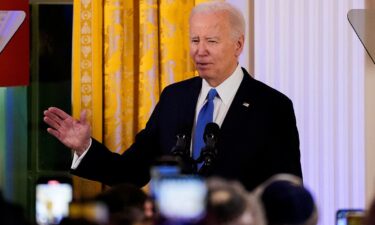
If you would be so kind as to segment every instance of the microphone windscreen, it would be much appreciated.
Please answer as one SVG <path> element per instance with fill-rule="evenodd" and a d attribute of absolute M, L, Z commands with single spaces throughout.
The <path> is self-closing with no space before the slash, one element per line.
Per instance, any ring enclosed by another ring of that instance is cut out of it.
<path fill-rule="evenodd" d="M 213 122 L 211 122 L 207 124 L 205 128 L 204 135 L 204 140 L 206 141 L 207 136 L 210 136 L 214 138 L 217 138 L 218 135 L 220 130 L 219 125 Z"/>

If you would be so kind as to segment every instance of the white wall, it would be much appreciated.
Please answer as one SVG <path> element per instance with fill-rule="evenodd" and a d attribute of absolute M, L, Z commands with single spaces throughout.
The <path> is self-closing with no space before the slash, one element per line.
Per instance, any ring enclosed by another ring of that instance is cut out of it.
<path fill-rule="evenodd" d="M 318 204 L 320 216 L 319 224 L 326 225 L 334 224 L 336 210 L 340 208 L 364 208 L 365 204 L 365 127 L 364 60 L 365 54 L 362 46 L 347 20 L 346 14 L 350 8 L 364 8 L 363 0 L 255 0 L 255 77 L 259 79 L 281 91 L 291 98 L 294 104 L 300 136 L 303 172 L 305 184 L 313 193 Z"/>
<path fill-rule="evenodd" d="M 366 204 L 369 205 L 371 201 L 375 200 L 375 162 L 374 164 L 375 156 L 375 152 L 374 148 L 375 144 L 375 65 L 366 54 L 366 64 L 365 87 L 365 104 L 366 114 L 365 118 L 366 144 L 365 142 L 366 148 L 366 200 L 367 200 Z"/>

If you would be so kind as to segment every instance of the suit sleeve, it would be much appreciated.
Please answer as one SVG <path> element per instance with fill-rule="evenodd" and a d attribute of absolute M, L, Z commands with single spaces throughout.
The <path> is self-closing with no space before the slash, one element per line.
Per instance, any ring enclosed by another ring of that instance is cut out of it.
<path fill-rule="evenodd" d="M 155 108 L 151 116 L 144 129 L 136 135 L 135 142 L 123 154 L 113 153 L 105 146 L 94 139 L 91 147 L 86 155 L 81 162 L 77 169 L 71 171 L 72 174 L 111 185 L 122 183 L 130 183 L 142 187 L 150 180 L 150 168 L 155 159 L 161 154 L 160 146 L 158 142 L 158 122 L 160 101 Z"/>
<path fill-rule="evenodd" d="M 302 173 L 300 159 L 299 136 L 296 123 L 296 119 L 292 103 L 288 98 L 287 101 L 284 101 L 285 104 L 280 105 L 280 113 L 278 131 L 279 135 L 281 135 L 281 140 L 283 143 L 281 149 L 279 162 L 280 162 L 280 172 L 290 173 L 302 178 Z"/>

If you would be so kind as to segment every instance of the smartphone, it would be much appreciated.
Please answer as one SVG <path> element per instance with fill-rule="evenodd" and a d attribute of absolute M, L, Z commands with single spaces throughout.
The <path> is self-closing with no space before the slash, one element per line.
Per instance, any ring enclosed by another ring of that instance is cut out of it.
<path fill-rule="evenodd" d="M 175 161 L 173 157 L 165 156 L 160 158 L 155 162 L 151 168 L 150 175 L 151 173 L 150 188 L 150 194 L 153 199 L 156 199 L 159 192 L 158 190 L 159 188 L 159 181 L 164 178 L 172 176 L 173 177 L 177 176 L 181 174 L 181 169 L 177 161 Z"/>
<path fill-rule="evenodd" d="M 205 204 L 207 192 L 207 188 L 204 179 L 198 176 L 188 175 L 180 175 L 176 176 L 172 176 L 164 177 L 159 180 L 157 197 L 155 200 L 157 208 L 160 212 L 161 216 L 167 220 L 178 221 L 198 221 L 204 216 L 205 212 Z"/>
<path fill-rule="evenodd" d="M 341 209 L 337 211 L 336 216 L 336 225 L 363 225 L 363 220 L 365 215 L 365 211 L 362 209 Z"/>
<path fill-rule="evenodd" d="M 48 225 L 59 224 L 61 220 L 69 214 L 69 205 L 72 200 L 73 196 L 73 191 L 71 179 L 66 177 L 45 177 L 38 179 L 36 185 L 36 221 L 38 225 Z"/>

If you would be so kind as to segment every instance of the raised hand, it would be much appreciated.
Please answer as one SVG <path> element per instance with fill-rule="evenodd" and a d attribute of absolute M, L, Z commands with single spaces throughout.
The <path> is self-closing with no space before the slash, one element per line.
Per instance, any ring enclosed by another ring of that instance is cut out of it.
<path fill-rule="evenodd" d="M 47 132 L 54 136 L 67 147 L 75 150 L 78 155 L 81 155 L 88 147 L 90 143 L 90 135 L 91 129 L 90 125 L 86 122 L 86 112 L 84 111 L 81 113 L 80 120 L 76 120 L 71 116 L 60 109 L 55 107 L 51 107 L 44 111 L 44 121 L 51 127 L 47 128 Z"/>

